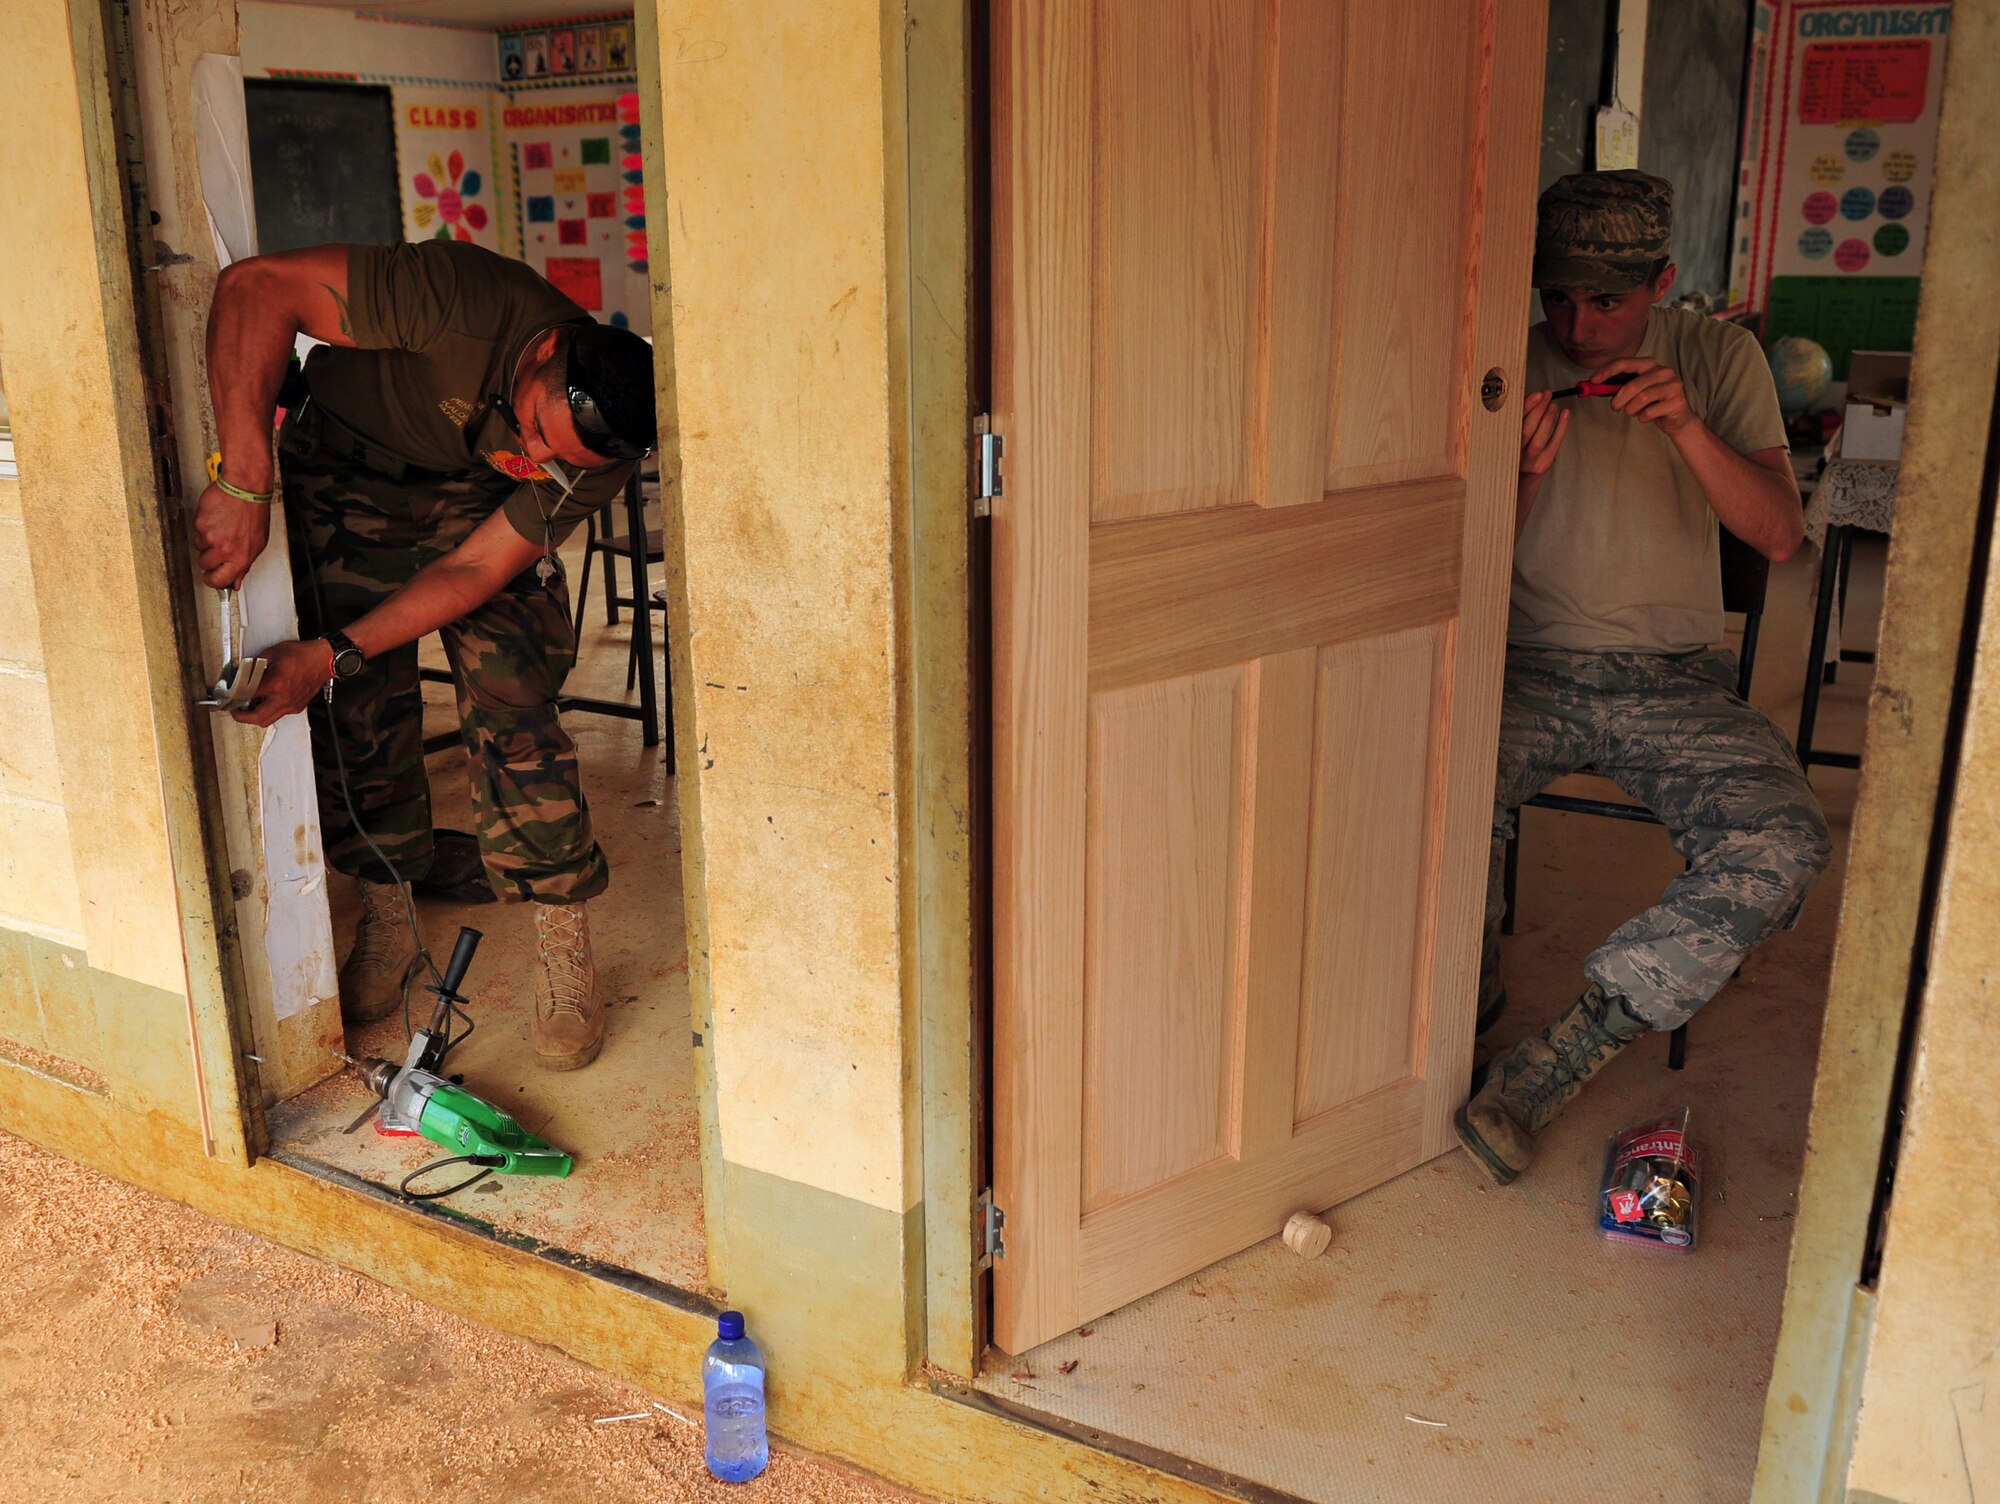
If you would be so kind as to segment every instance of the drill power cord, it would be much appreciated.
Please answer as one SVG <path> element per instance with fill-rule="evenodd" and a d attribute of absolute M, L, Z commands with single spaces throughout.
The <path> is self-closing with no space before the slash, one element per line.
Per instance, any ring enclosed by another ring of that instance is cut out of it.
<path fill-rule="evenodd" d="M 422 967 L 430 973 L 432 989 L 444 1000 L 446 1038 L 439 1055 L 439 1063 L 474 1031 L 475 1023 L 456 999 L 446 996 L 444 977 L 421 935 L 409 886 L 366 828 L 356 806 L 331 703 L 324 710 L 342 798 L 351 824 L 397 889 L 405 920 Z M 397 1188 L 400 1195 L 412 1201 L 438 1201 L 466 1189 L 493 1174 L 497 1162 L 487 1155 L 451 1156 L 429 1162 L 404 1177 Z M 300 544 L 306 556 L 318 627 L 326 630 L 328 618 L 319 575 L 320 564 L 305 518 L 297 519 Z M 409 1184 L 425 1175 L 461 1162 L 483 1166 L 478 1173 L 444 1189 L 426 1192 L 412 1191 Z M 409 1006 L 411 985 L 419 972 L 415 961 L 404 975 L 401 1000 L 406 1042 L 415 1035 Z M 464 1021 L 465 1028 L 454 1036 L 449 1032 L 453 1015 Z"/>
<path fill-rule="evenodd" d="M 492 1175 L 497 1167 L 505 1166 L 506 1160 L 498 1156 L 473 1154 L 446 1157 L 433 1160 L 406 1175 L 398 1185 L 399 1194 L 412 1201 L 432 1201 L 446 1198 L 470 1187 Z M 483 1166 L 479 1172 L 444 1189 L 426 1192 L 412 1191 L 409 1184 L 421 1177 L 455 1164 L 469 1164 Z"/>

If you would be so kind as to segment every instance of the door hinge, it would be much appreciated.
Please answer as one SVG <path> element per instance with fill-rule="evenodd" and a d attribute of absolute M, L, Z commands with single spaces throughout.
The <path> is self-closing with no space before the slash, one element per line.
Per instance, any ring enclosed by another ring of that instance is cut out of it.
<path fill-rule="evenodd" d="M 990 1268 L 995 1260 L 1005 1256 L 1004 1230 L 1007 1215 L 995 1202 L 992 1191 L 989 1189 L 981 1193 L 978 1203 L 983 1252 L 978 1264 L 981 1271 Z"/>
<path fill-rule="evenodd" d="M 983 414 L 975 418 L 973 427 L 975 444 L 976 482 L 972 504 L 973 516 L 982 518 L 991 516 L 991 501 L 1004 494 L 1001 464 L 1004 447 L 1004 438 L 992 431 L 990 415 Z"/>

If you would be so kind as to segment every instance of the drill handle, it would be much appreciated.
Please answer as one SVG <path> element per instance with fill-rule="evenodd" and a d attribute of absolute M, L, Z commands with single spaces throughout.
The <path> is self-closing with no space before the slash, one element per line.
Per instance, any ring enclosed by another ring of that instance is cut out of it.
<path fill-rule="evenodd" d="M 453 952 L 443 975 L 439 990 L 441 997 L 457 998 L 460 986 L 482 938 L 482 932 L 469 927 L 461 927 Z"/>

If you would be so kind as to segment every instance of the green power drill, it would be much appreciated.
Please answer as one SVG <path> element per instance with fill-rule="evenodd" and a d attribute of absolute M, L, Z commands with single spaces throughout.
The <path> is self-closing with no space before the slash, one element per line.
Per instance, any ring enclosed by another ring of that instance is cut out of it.
<path fill-rule="evenodd" d="M 429 989 L 438 999 L 429 1023 L 413 1035 L 403 1064 L 380 1058 L 354 1062 L 366 1083 L 379 1097 L 380 1129 L 389 1133 L 416 1133 L 453 1152 L 462 1162 L 481 1167 L 479 1173 L 442 1192 L 410 1192 L 409 1181 L 452 1161 L 433 1162 L 403 1180 L 403 1194 L 422 1201 L 452 1194 L 491 1173 L 568 1177 L 574 1159 L 523 1128 L 511 1115 L 440 1074 L 446 1053 L 454 1042 L 449 1033 L 451 1012 L 466 1003 L 458 990 L 482 936 L 480 931 L 462 926 L 445 974 Z"/>

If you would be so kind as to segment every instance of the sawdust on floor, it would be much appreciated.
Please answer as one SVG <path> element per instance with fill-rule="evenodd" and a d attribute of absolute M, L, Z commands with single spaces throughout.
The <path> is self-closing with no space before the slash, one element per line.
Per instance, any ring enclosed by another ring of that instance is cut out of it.
<path fill-rule="evenodd" d="M 433 1500 L 662 1501 L 765 1498 L 819 1504 L 869 1504 L 908 1497 L 820 1460 L 776 1451 L 767 1475 L 749 1486 L 725 1487 L 704 1472 L 698 1413 L 660 1411 L 650 1396 L 560 1355 L 438 1311 L 398 1292 L 0 1135 L 0 1262 L 10 1273 L 0 1316 L 0 1467 L 12 1497 L 76 1501 L 281 1500 L 288 1504 L 433 1504 Z"/>

